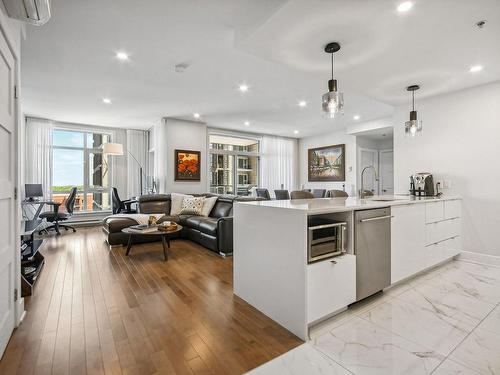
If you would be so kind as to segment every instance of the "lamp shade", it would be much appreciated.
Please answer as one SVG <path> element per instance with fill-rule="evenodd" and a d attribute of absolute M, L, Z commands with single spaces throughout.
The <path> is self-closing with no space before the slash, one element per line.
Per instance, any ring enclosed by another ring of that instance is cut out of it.
<path fill-rule="evenodd" d="M 103 154 L 110 155 L 124 155 L 123 146 L 122 144 L 116 143 L 105 143 L 102 148 L 103 152 Z"/>

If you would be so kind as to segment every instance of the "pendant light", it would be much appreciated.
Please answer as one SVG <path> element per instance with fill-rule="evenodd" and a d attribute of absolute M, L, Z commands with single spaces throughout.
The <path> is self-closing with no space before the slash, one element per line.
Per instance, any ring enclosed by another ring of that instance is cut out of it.
<path fill-rule="evenodd" d="M 337 81 L 334 77 L 334 53 L 340 51 L 340 44 L 336 42 L 331 43 L 327 44 L 324 50 L 327 53 L 331 54 L 331 78 L 328 82 L 328 89 L 329 91 L 322 96 L 322 108 L 327 118 L 334 118 L 337 113 L 343 113 L 344 100 L 343 99 L 343 93 L 337 92 Z"/>
<path fill-rule="evenodd" d="M 422 130 L 422 121 L 417 120 L 417 112 L 415 109 L 415 91 L 421 88 L 417 85 L 414 85 L 407 87 L 407 91 L 412 91 L 412 110 L 410 113 L 410 120 L 405 122 L 405 135 L 409 137 L 414 137 L 421 134 Z"/>

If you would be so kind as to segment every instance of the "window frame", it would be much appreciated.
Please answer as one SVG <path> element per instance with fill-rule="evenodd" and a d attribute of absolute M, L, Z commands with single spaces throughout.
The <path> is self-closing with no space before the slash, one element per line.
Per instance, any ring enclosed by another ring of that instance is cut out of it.
<path fill-rule="evenodd" d="M 107 213 L 112 211 L 111 205 L 112 206 L 110 190 L 113 185 L 112 163 L 107 162 L 109 181 L 109 187 L 93 188 L 89 187 L 90 176 L 89 171 L 89 160 L 90 154 L 102 154 L 102 148 L 98 147 L 94 147 L 88 148 L 88 134 L 96 134 L 107 135 L 109 138 L 109 142 L 112 142 L 112 133 L 98 129 L 89 131 L 89 130 L 74 128 L 69 128 L 62 126 L 58 126 L 53 128 L 53 132 L 60 131 L 78 133 L 83 134 L 83 147 L 71 146 L 64 146 L 52 145 L 52 150 L 66 150 L 83 151 L 83 190 L 77 190 L 77 195 L 79 194 L 83 195 L 83 210 L 74 212 L 74 215 L 82 215 L 96 213 Z M 109 195 L 109 209 L 95 210 L 89 211 L 86 209 L 87 205 L 87 195 L 95 193 L 105 193 L 106 191 Z M 53 189 L 54 186 L 52 181 L 51 192 L 51 194 L 69 194 L 71 190 L 65 191 L 60 191 L 54 192 Z M 53 180 L 54 167 L 52 168 L 52 180 Z"/>
<path fill-rule="evenodd" d="M 225 155 L 233 157 L 233 169 L 232 173 L 233 185 L 233 194 L 238 195 L 239 176 L 238 175 L 238 156 L 257 157 L 257 186 L 259 186 L 261 177 L 261 158 L 262 154 L 261 149 L 262 139 L 260 136 L 244 133 L 230 132 L 215 130 L 209 130 L 207 133 L 207 156 L 208 154 L 207 163 L 207 172 L 208 176 L 207 181 L 207 188 L 210 193 L 212 187 L 211 184 L 212 173 L 211 168 L 212 155 Z M 258 152 L 254 151 L 244 151 L 224 150 L 212 149 L 210 139 L 211 136 L 222 136 L 229 137 L 252 140 L 258 142 Z"/>

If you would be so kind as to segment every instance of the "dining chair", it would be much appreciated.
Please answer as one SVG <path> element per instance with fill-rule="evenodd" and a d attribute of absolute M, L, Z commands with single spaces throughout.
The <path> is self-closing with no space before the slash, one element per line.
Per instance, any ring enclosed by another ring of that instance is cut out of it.
<path fill-rule="evenodd" d="M 264 188 L 257 188 L 256 191 L 257 197 L 263 198 L 267 200 L 270 200 L 271 198 L 268 189 Z"/>
<path fill-rule="evenodd" d="M 314 196 L 314 198 L 325 198 L 326 196 L 326 189 L 314 189 L 313 188 L 312 193 Z"/>
<path fill-rule="evenodd" d="M 293 191 L 290 193 L 290 197 L 293 201 L 293 199 L 310 199 L 315 198 L 313 194 L 309 192 L 305 191 Z"/>
<path fill-rule="evenodd" d="M 290 195 L 288 191 L 289 190 L 274 190 L 275 196 L 277 201 L 278 200 L 288 200 L 290 199 Z"/>
<path fill-rule="evenodd" d="M 337 190 L 333 189 L 328 191 L 328 197 L 332 198 L 343 197 L 347 197 L 349 196 L 346 192 L 342 190 Z"/>

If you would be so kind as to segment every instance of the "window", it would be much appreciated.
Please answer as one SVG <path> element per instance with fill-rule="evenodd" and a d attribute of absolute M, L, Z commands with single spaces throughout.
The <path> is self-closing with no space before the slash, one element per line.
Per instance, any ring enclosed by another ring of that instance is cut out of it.
<path fill-rule="evenodd" d="M 212 134 L 209 137 L 209 160 L 210 192 L 220 194 L 250 195 L 250 188 L 258 186 L 259 164 L 259 140 L 257 139 Z"/>
<path fill-rule="evenodd" d="M 53 200 L 64 204 L 72 187 L 77 187 L 78 191 L 74 209 L 75 212 L 86 212 L 107 211 L 111 209 L 110 194 L 110 181 L 111 175 L 109 166 L 101 148 L 104 143 L 110 142 L 110 134 L 97 133 L 59 129 L 54 129 L 53 134 L 53 159 L 52 192 Z"/>

